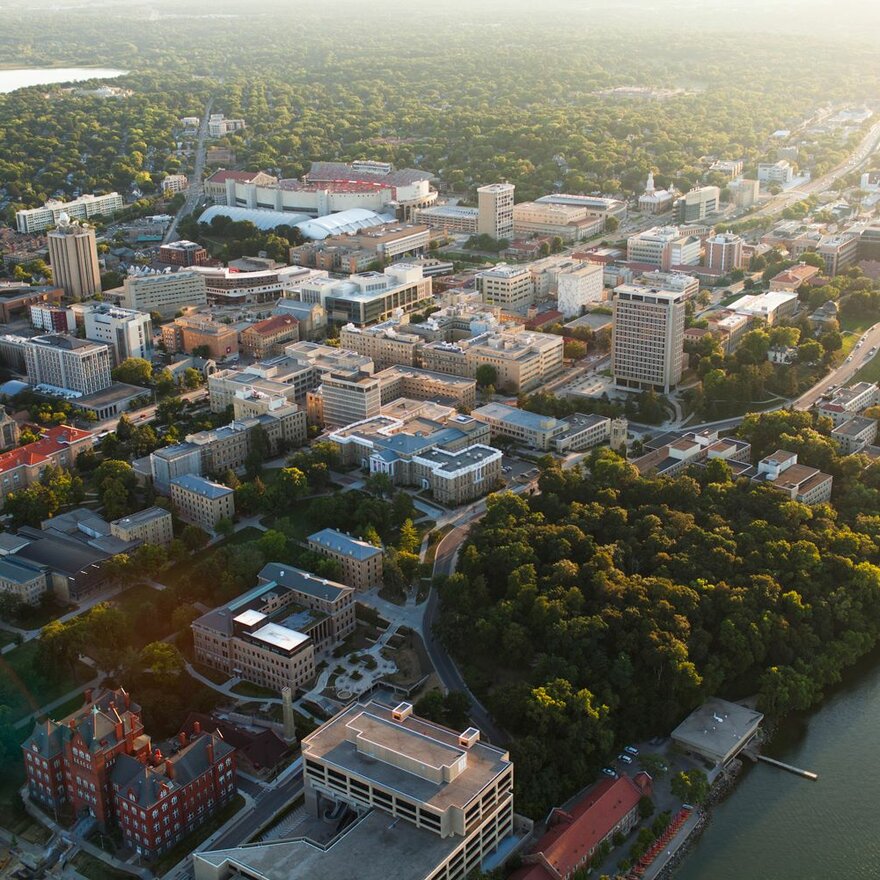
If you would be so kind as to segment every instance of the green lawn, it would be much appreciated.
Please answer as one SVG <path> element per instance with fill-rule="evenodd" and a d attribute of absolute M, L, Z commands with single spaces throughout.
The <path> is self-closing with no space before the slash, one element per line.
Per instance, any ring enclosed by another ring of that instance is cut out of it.
<path fill-rule="evenodd" d="M 0 658 L 0 668 L 8 688 L 8 698 L 4 697 L 4 702 L 11 708 L 13 719 L 19 719 L 95 677 L 95 671 L 81 663 L 77 663 L 75 669 L 60 667 L 54 670 L 51 676 L 45 676 L 35 669 L 34 663 L 39 643 L 35 640 L 26 643 Z"/>
<path fill-rule="evenodd" d="M 874 321 L 870 318 L 856 318 L 851 316 L 847 317 L 838 317 L 839 326 L 842 332 L 849 332 L 854 333 L 860 336 L 863 332 L 873 325 Z"/>
<path fill-rule="evenodd" d="M 853 379 L 853 383 L 861 381 L 872 382 L 880 382 L 880 355 L 873 358 L 869 363 L 861 368 L 855 375 Z"/>
<path fill-rule="evenodd" d="M 278 691 L 270 689 L 248 682 L 243 681 L 233 686 L 232 691 L 244 697 L 253 698 L 278 698 L 280 695 Z"/>
<path fill-rule="evenodd" d="M 169 586 L 176 586 L 187 583 L 191 575 L 192 570 L 197 564 L 220 548 L 226 546 L 235 546 L 251 542 L 257 539 L 263 534 L 261 530 L 248 526 L 230 537 L 196 552 L 183 562 L 172 565 L 156 578 Z"/>
<path fill-rule="evenodd" d="M 71 863 L 78 873 L 90 880 L 132 880 L 132 875 L 115 869 L 99 859 L 84 851 L 80 850 L 74 857 Z"/>
<path fill-rule="evenodd" d="M 146 584 L 137 584 L 117 594 L 112 600 L 112 603 L 127 614 L 133 613 L 139 606 L 148 601 L 155 601 L 159 591 Z"/>

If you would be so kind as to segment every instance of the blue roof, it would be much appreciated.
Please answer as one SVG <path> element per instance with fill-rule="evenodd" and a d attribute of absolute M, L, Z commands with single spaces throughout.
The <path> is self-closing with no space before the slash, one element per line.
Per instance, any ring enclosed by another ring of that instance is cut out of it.
<path fill-rule="evenodd" d="M 11 582 L 21 584 L 28 583 L 45 571 L 42 565 L 22 559 L 15 559 L 8 557 L 0 559 L 0 577 Z"/>
<path fill-rule="evenodd" d="M 367 542 L 330 528 L 326 528 L 309 536 L 308 540 L 334 551 L 361 560 L 368 559 L 382 553 L 381 549 Z"/>
<path fill-rule="evenodd" d="M 221 484 L 216 483 L 200 476 L 190 474 L 186 474 L 173 478 L 170 482 L 172 486 L 176 486 L 212 499 L 218 499 L 234 492 L 233 490 Z"/>

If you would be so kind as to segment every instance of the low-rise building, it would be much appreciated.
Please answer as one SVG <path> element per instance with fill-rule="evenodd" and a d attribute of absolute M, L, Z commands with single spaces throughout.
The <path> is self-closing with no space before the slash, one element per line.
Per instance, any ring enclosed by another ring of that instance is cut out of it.
<path fill-rule="evenodd" d="M 85 194 L 69 202 L 64 202 L 57 200 L 48 200 L 42 208 L 22 209 L 16 212 L 16 227 L 19 233 L 28 234 L 42 231 L 58 225 L 63 214 L 74 220 L 87 220 L 94 216 L 111 217 L 125 205 L 120 193 L 113 192 L 103 195 Z"/>
<path fill-rule="evenodd" d="M 204 195 L 216 204 L 227 205 L 227 180 L 245 184 L 252 184 L 257 187 L 270 186 L 278 183 L 277 178 L 262 171 L 240 171 L 220 169 L 210 175 L 204 182 Z"/>
<path fill-rule="evenodd" d="M 653 265 L 667 271 L 673 266 L 697 265 L 700 261 L 701 249 L 701 240 L 697 235 L 684 235 L 676 225 L 652 228 L 629 236 L 627 240 L 627 260 L 631 262 Z"/>
<path fill-rule="evenodd" d="M 49 333 L 58 333 L 62 334 L 76 332 L 76 319 L 74 311 L 68 307 L 45 304 L 34 304 L 30 308 L 31 325 L 35 328 L 44 330 Z"/>
<path fill-rule="evenodd" d="M 794 176 L 794 171 L 789 161 L 781 158 L 779 161 L 771 163 L 759 163 L 757 167 L 759 184 L 766 185 L 777 184 L 783 186 L 790 184 Z"/>
<path fill-rule="evenodd" d="M 286 686 L 295 691 L 314 680 L 316 658 L 326 658 L 355 628 L 355 590 L 351 587 L 321 578 L 291 566 L 270 562 L 261 570 L 257 586 L 223 606 L 211 610 L 193 622 L 194 650 L 197 661 L 226 673 L 278 691 Z"/>
<path fill-rule="evenodd" d="M 476 401 L 476 381 L 468 378 L 439 373 L 407 366 L 392 366 L 375 374 L 380 383 L 381 402 L 383 406 L 401 398 L 423 401 L 433 401 L 445 403 L 459 411 L 468 412 L 473 409 Z"/>
<path fill-rule="evenodd" d="M 513 206 L 513 234 L 520 237 L 541 236 L 559 237 L 568 244 L 579 242 L 601 233 L 604 228 L 604 218 L 591 216 L 586 207 L 538 202 L 522 202 Z"/>
<path fill-rule="evenodd" d="M 641 821 L 639 803 L 643 797 L 650 797 L 653 789 L 651 777 L 643 770 L 633 778 L 624 773 L 615 779 L 606 778 L 596 784 L 567 809 L 555 808 L 548 817 L 548 829 L 529 854 L 523 856 L 523 866 L 511 875 L 510 880 L 570 880 L 591 868 L 591 861 L 604 842 L 609 841 L 616 835 L 627 836 Z"/>
<path fill-rule="evenodd" d="M 797 309 L 798 297 L 795 292 L 780 289 L 772 290 L 763 294 L 746 295 L 738 299 L 729 305 L 729 310 L 736 314 L 771 325 L 794 315 Z"/>
<path fill-rule="evenodd" d="M 381 586 L 384 556 L 383 549 L 334 529 L 326 528 L 307 537 L 308 545 L 312 550 L 338 562 L 342 566 L 344 582 L 360 591 L 368 590 L 373 587 Z"/>
<path fill-rule="evenodd" d="M 758 732 L 763 715 L 749 708 L 717 698 L 711 698 L 689 715 L 672 733 L 672 741 L 685 752 L 717 765 L 727 765 L 745 748 Z"/>
<path fill-rule="evenodd" d="M 164 508 L 154 506 L 110 522 L 111 534 L 121 540 L 128 542 L 138 542 L 166 547 L 170 546 L 173 539 L 173 525 L 171 512 Z"/>
<path fill-rule="evenodd" d="M 163 263 L 185 267 L 202 266 L 208 263 L 209 257 L 207 250 L 197 243 L 185 239 L 161 245 L 159 249 L 158 260 Z"/>
<path fill-rule="evenodd" d="M 299 322 L 292 315 L 278 315 L 251 325 L 241 333 L 241 344 L 246 353 L 260 359 L 264 359 L 280 354 L 285 345 L 299 340 Z"/>
<path fill-rule="evenodd" d="M 491 269 L 480 272 L 475 279 L 475 286 L 482 296 L 483 302 L 510 312 L 524 312 L 534 301 L 535 292 L 531 273 L 527 267 L 502 264 L 497 265 Z"/>
<path fill-rule="evenodd" d="M 755 483 L 769 486 L 796 501 L 809 505 L 823 503 L 830 500 L 832 491 L 833 477 L 807 465 L 798 464 L 798 454 L 783 450 L 779 450 L 759 461 L 754 473 L 748 474 Z"/>
<path fill-rule="evenodd" d="M 865 447 L 873 444 L 877 436 L 877 419 L 857 416 L 843 422 L 832 430 L 831 436 L 838 444 L 842 454 L 852 454 L 862 451 Z"/>
<path fill-rule="evenodd" d="M 825 416 L 831 419 L 836 427 L 866 408 L 880 404 L 880 390 L 876 383 L 860 382 L 845 388 L 840 388 L 835 391 L 830 398 L 822 398 L 816 406 L 820 416 Z"/>
<path fill-rule="evenodd" d="M 580 451 L 607 441 L 610 434 L 610 418 L 587 415 L 578 413 L 563 419 L 545 416 L 500 403 L 490 403 L 473 410 L 472 416 L 489 426 L 492 438 L 503 437 L 525 446 L 544 451 L 555 450 L 562 453 Z"/>
<path fill-rule="evenodd" d="M 741 475 L 749 470 L 751 447 L 748 442 L 733 437 L 719 438 L 717 431 L 704 430 L 700 432 L 671 432 L 662 434 L 646 443 L 647 453 L 631 461 L 641 475 L 675 476 L 690 467 L 703 465 L 714 459 L 721 459 L 727 463 L 734 475 Z"/>
<path fill-rule="evenodd" d="M 94 439 L 91 432 L 64 425 L 44 429 L 40 439 L 36 441 L 0 454 L 0 498 L 5 499 L 11 493 L 25 488 L 38 481 L 48 466 L 72 469 L 80 452 L 93 447 Z"/>
<path fill-rule="evenodd" d="M 192 316 L 181 316 L 173 322 L 162 326 L 162 341 L 169 352 L 184 352 L 190 354 L 203 350 L 210 359 L 219 360 L 239 353 L 239 342 L 237 330 L 230 325 L 215 321 L 208 315 L 197 314 Z"/>
<path fill-rule="evenodd" d="M 9 595 L 23 603 L 36 606 L 49 589 L 49 584 L 46 568 L 42 565 L 32 562 L 25 558 L 19 558 L 14 555 L 4 552 L 0 559 L 0 593 Z"/>
<path fill-rule="evenodd" d="M 438 205 L 414 210 L 413 216 L 416 223 L 423 224 L 433 229 L 455 234 L 476 235 L 478 231 L 479 212 L 477 208 L 454 205 Z"/>
<path fill-rule="evenodd" d="M 158 312 L 162 316 L 173 315 L 184 309 L 199 309 L 207 304 L 206 288 L 204 277 L 197 273 L 188 271 L 152 273 L 143 274 L 139 273 L 128 275 L 124 280 L 119 301 L 122 307 L 148 313 Z"/>
<path fill-rule="evenodd" d="M 214 531 L 218 522 L 222 519 L 232 519 L 234 512 L 234 491 L 230 488 L 197 475 L 185 474 L 171 479 L 170 484 L 171 500 L 179 516 L 184 520 L 197 525 L 210 532 Z"/>
<path fill-rule="evenodd" d="M 424 339 L 420 335 L 406 332 L 407 326 L 392 320 L 367 327 L 359 327 L 350 323 L 343 326 L 340 330 L 340 347 L 368 357 L 373 361 L 378 370 L 397 365 L 418 366 Z"/>

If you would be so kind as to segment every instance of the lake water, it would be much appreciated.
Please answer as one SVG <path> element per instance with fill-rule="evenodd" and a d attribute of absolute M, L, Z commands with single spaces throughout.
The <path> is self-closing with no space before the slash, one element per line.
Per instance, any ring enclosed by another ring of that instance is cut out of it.
<path fill-rule="evenodd" d="M 0 93 L 8 93 L 17 89 L 30 86 L 83 81 L 93 79 L 109 79 L 123 75 L 127 71 L 105 68 L 38 68 L 0 69 Z"/>
<path fill-rule="evenodd" d="M 769 756 L 820 774 L 815 783 L 768 765 L 749 766 L 732 795 L 714 811 L 710 824 L 675 876 L 676 880 L 876 880 L 880 877 L 880 813 L 875 806 L 880 774 L 880 659 L 876 654 L 850 675 L 815 715 L 786 722 L 766 752 Z"/>

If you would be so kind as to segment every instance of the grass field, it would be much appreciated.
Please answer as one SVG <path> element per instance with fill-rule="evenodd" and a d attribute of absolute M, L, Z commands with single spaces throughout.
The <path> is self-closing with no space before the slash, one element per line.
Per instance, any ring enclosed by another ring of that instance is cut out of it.
<path fill-rule="evenodd" d="M 278 698 L 280 695 L 278 691 L 273 690 L 248 682 L 241 682 L 233 686 L 232 691 L 241 696 L 251 698 Z"/>
<path fill-rule="evenodd" d="M 880 382 L 880 355 L 873 358 L 870 362 L 859 370 L 855 375 L 853 379 L 853 383 L 861 381 L 872 382 Z"/>
<path fill-rule="evenodd" d="M 78 873 L 90 880 L 132 880 L 132 875 L 115 869 L 89 853 L 80 850 L 74 857 L 71 863 Z"/>
<path fill-rule="evenodd" d="M 14 719 L 19 719 L 93 678 L 95 674 L 93 670 L 81 663 L 77 663 L 74 669 L 66 666 L 56 668 L 50 677 L 42 674 L 35 668 L 35 660 L 38 648 L 38 641 L 31 641 L 0 657 L 0 672 L 7 683 L 8 695 L 4 695 L 4 703 L 9 706 Z"/>

